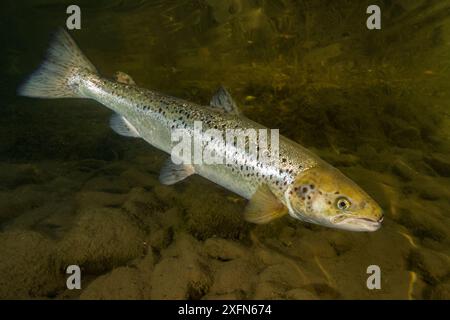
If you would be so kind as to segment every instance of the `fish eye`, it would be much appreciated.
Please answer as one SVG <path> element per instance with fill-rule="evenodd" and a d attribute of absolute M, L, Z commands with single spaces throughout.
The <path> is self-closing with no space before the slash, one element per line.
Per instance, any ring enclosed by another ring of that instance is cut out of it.
<path fill-rule="evenodd" d="M 338 209 L 342 210 L 346 210 L 351 206 L 351 202 L 345 197 L 339 197 L 336 201 L 336 205 Z"/>

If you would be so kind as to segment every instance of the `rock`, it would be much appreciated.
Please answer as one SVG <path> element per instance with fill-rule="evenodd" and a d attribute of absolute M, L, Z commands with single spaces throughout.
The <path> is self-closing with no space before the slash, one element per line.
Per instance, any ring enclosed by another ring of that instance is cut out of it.
<path fill-rule="evenodd" d="M 140 271 L 141 275 L 142 275 L 146 278 L 150 278 L 152 272 L 154 268 L 155 260 L 155 256 L 152 250 L 150 248 L 146 255 L 142 258 L 138 258 L 129 264 L 133 267 Z"/>
<path fill-rule="evenodd" d="M 146 279 L 142 277 L 138 270 L 127 267 L 119 267 L 107 274 L 99 277 L 89 284 L 87 288 L 83 290 L 80 296 L 80 299 L 98 300 L 135 299 L 149 299 L 149 293 L 148 291 L 150 279 Z"/>
<path fill-rule="evenodd" d="M 130 185 L 132 185 L 136 187 L 141 187 L 152 188 L 155 186 L 160 184 L 158 180 L 158 176 L 156 175 L 151 175 L 145 172 L 132 167 L 128 169 L 121 174 L 121 178 L 126 179 L 124 180 L 129 181 Z"/>
<path fill-rule="evenodd" d="M 205 241 L 204 246 L 205 251 L 210 257 L 224 261 L 231 260 L 244 257 L 250 254 L 246 248 L 240 244 L 234 241 L 231 241 L 219 238 L 210 238 Z"/>
<path fill-rule="evenodd" d="M 61 241 L 58 246 L 58 252 L 60 268 L 64 268 L 68 265 L 75 264 L 79 265 L 82 269 L 88 272 L 95 273 L 103 272 L 123 264 L 132 259 L 142 255 L 143 251 L 144 234 L 142 230 L 119 209 L 104 209 L 89 209 L 79 214 L 78 220 L 70 231 Z"/>
<path fill-rule="evenodd" d="M 19 299 L 42 298 L 52 297 L 58 290 L 65 287 L 65 279 L 58 273 L 57 269 L 53 263 L 53 257 L 55 245 L 53 242 L 38 233 L 30 231 L 10 231 L 1 233 L 0 234 L 0 299 Z"/>
<path fill-rule="evenodd" d="M 199 299 L 207 293 L 211 284 L 210 273 L 208 269 L 206 261 L 199 255 L 200 244 L 191 236 L 180 232 L 171 246 L 163 251 L 161 260 L 155 266 L 152 277 L 151 299 Z"/>
<path fill-rule="evenodd" d="M 450 231 L 449 224 L 441 222 L 447 218 L 442 217 L 440 209 L 427 204 L 409 200 L 399 208 L 399 213 L 398 222 L 406 227 L 419 239 L 429 238 L 441 242 L 445 240 Z"/>
<path fill-rule="evenodd" d="M 196 177 L 190 177 L 189 184 L 186 185 L 186 191 L 180 199 L 183 203 L 181 204 L 187 209 L 186 220 L 186 225 L 189 231 L 197 238 L 202 240 L 216 236 L 223 238 L 234 239 L 239 239 L 245 231 L 249 228 L 249 224 L 243 219 L 242 214 L 245 203 L 240 201 L 243 199 L 237 198 L 237 202 L 230 199 L 224 200 L 231 195 L 208 182 Z M 210 189 L 209 193 L 204 191 Z"/>
<path fill-rule="evenodd" d="M 403 126 L 395 129 L 390 135 L 390 136 L 398 146 L 407 148 L 409 147 L 413 148 L 418 146 L 417 145 L 422 141 L 419 129 L 416 128 L 411 126 L 406 125 L 403 125 Z"/>
<path fill-rule="evenodd" d="M 428 155 L 425 157 L 425 161 L 440 175 L 446 177 L 450 177 L 450 161 L 449 157 L 443 154 L 435 153 L 431 153 L 433 154 Z"/>
<path fill-rule="evenodd" d="M 324 283 L 313 283 L 313 284 L 306 286 L 305 289 L 311 292 L 314 292 L 316 296 L 320 297 L 320 299 L 325 300 L 331 300 L 342 299 L 342 295 L 335 289 L 328 284 Z M 358 297 L 353 298 L 357 300 Z M 366 291 L 367 293 L 367 289 L 366 287 Z"/>
<path fill-rule="evenodd" d="M 95 159 L 83 159 L 79 161 L 78 161 L 76 165 L 77 165 L 77 169 L 84 172 L 89 172 L 98 170 L 106 167 L 108 163 L 107 161 Z"/>
<path fill-rule="evenodd" d="M 31 210 L 27 211 L 11 221 L 4 224 L 4 230 L 30 229 L 41 232 L 46 235 L 54 238 L 58 238 L 60 234 L 70 226 L 72 222 L 75 209 L 75 203 L 69 199 L 63 201 L 56 201 L 48 202 L 43 205 Z"/>
<path fill-rule="evenodd" d="M 147 241 L 150 246 L 155 249 L 159 251 L 163 249 L 168 247 L 172 242 L 173 238 L 173 229 L 171 228 L 163 228 L 153 231 L 151 231 Z"/>
<path fill-rule="evenodd" d="M 119 207 L 124 202 L 126 195 L 109 193 L 97 191 L 84 191 L 77 193 L 76 198 L 78 207 L 84 210 L 90 208 L 113 207 Z"/>
<path fill-rule="evenodd" d="M 286 291 L 284 287 L 274 283 L 268 282 L 258 282 L 257 286 L 256 286 L 254 295 L 251 299 L 260 300 L 271 300 L 284 299 L 285 297 L 284 293 Z"/>
<path fill-rule="evenodd" d="M 150 219 L 153 219 L 156 213 L 165 211 L 165 207 L 163 203 L 157 199 L 155 195 L 151 192 L 147 191 L 142 187 L 133 188 L 128 194 L 127 198 L 123 205 L 123 207 L 128 213 L 142 221 L 146 221 Z"/>
<path fill-rule="evenodd" d="M 276 265 L 281 264 L 288 263 L 288 261 L 292 261 L 291 257 L 287 256 L 278 250 L 273 250 L 266 248 L 260 248 L 256 247 L 252 249 L 253 254 L 260 264 L 265 265 Z M 308 261 L 314 257 L 314 255 L 311 251 L 307 246 L 310 246 L 306 243 L 302 242 L 300 238 L 298 241 L 294 243 L 292 247 L 290 247 L 287 254 L 291 255 L 290 252 L 297 250 L 297 255 L 302 257 L 297 258 L 297 256 L 293 256 L 299 261 L 303 261 L 304 257 Z M 304 244 L 303 248 L 300 244 Z"/>
<path fill-rule="evenodd" d="M 450 298 L 450 283 L 448 280 L 447 282 L 438 284 L 437 286 L 432 289 L 431 297 L 430 298 L 434 300 L 449 300 Z"/>
<path fill-rule="evenodd" d="M 75 179 L 66 177 L 64 176 L 59 176 L 46 183 L 45 187 L 46 185 L 47 190 L 56 190 L 60 194 L 69 194 L 71 195 L 76 192 L 79 191 L 83 184 L 83 181 L 80 180 L 80 177 L 76 177 Z"/>
<path fill-rule="evenodd" d="M 365 158 L 366 159 L 377 158 L 379 154 L 372 144 L 367 143 L 363 143 L 363 144 L 357 146 L 357 152 L 360 156 Z"/>
<path fill-rule="evenodd" d="M 176 207 L 168 209 L 166 205 L 160 200 L 157 197 L 154 193 L 139 187 L 131 190 L 127 197 L 127 199 L 124 203 L 122 208 L 126 211 L 128 215 L 138 222 L 141 227 L 148 233 L 147 241 L 155 248 L 160 249 L 169 245 L 172 239 L 173 229 L 179 226 L 183 221 L 180 209 Z"/>
<path fill-rule="evenodd" d="M 294 264 L 294 262 L 288 264 L 286 263 L 269 266 L 265 269 L 259 274 L 259 282 L 265 282 L 276 283 L 285 288 L 295 288 L 303 286 L 307 280 L 304 274 L 297 265 Z"/>
<path fill-rule="evenodd" d="M 208 294 L 206 295 L 201 299 L 206 300 L 236 300 L 243 299 L 242 295 L 241 294 L 236 292 L 231 292 L 233 293 L 219 294 Z"/>
<path fill-rule="evenodd" d="M 309 291 L 304 289 L 296 288 L 297 289 L 293 289 L 286 292 L 286 297 L 287 299 L 298 300 L 317 300 L 320 298 L 313 293 Z"/>
<path fill-rule="evenodd" d="M 337 231 L 333 231 L 328 233 L 327 238 L 328 241 L 335 251 L 338 256 L 343 254 L 351 250 L 353 246 L 354 239 L 351 233 L 345 233 Z"/>
<path fill-rule="evenodd" d="M 29 185 L 20 187 L 15 190 L 11 192 L 0 192 L 0 223 L 1 223 L 17 216 L 24 212 L 38 207 L 42 205 L 49 200 L 49 195 L 42 191 L 40 187 L 35 185 Z"/>
<path fill-rule="evenodd" d="M 406 181 L 411 181 L 417 174 L 418 173 L 401 159 L 396 159 L 393 164 L 392 167 L 392 172 L 401 178 Z"/>
<path fill-rule="evenodd" d="M 295 238 L 295 229 L 291 227 L 284 227 L 281 231 L 280 236 L 279 234 L 279 239 L 283 245 L 287 246 L 288 247 L 292 246 L 294 238 Z"/>
<path fill-rule="evenodd" d="M 311 291 L 322 299 L 372 299 L 376 298 L 391 299 L 406 299 L 409 276 L 406 260 L 412 246 L 408 237 L 399 233 L 400 226 L 389 220 L 378 232 L 368 233 L 347 232 L 340 230 L 329 230 L 318 233 L 317 237 L 325 239 L 334 248 L 335 256 L 319 256 L 317 250 L 313 257 L 298 264 L 305 275 L 303 285 L 295 287 Z M 381 285 L 383 290 L 367 290 L 366 283 L 368 277 L 367 268 L 371 265 L 377 265 L 382 269 Z"/>
<path fill-rule="evenodd" d="M 173 207 L 168 209 L 161 213 L 156 213 L 156 217 L 158 221 L 163 227 L 170 228 L 178 228 L 182 226 L 184 222 L 184 219 L 182 211 L 178 208 L 177 207 Z"/>
<path fill-rule="evenodd" d="M 159 184 L 154 186 L 153 191 L 159 200 L 163 201 L 165 203 L 169 203 L 175 206 L 179 206 L 180 198 L 180 194 L 175 190 L 175 186 L 169 186 L 163 185 L 159 183 Z"/>
<path fill-rule="evenodd" d="M 90 191 L 99 191 L 108 193 L 119 194 L 128 192 L 130 188 L 130 183 L 125 178 L 112 176 L 96 176 L 86 182 L 83 186 L 83 190 Z"/>
<path fill-rule="evenodd" d="M 245 298 L 249 298 L 258 278 L 257 276 L 259 269 L 255 264 L 246 259 L 238 259 L 221 263 L 219 268 L 214 274 L 214 281 L 209 293 L 213 294 L 226 294 L 234 292 L 239 292 Z"/>
<path fill-rule="evenodd" d="M 285 258 L 280 254 L 279 254 L 267 249 L 259 247 L 256 247 L 253 249 L 253 253 L 260 263 L 266 265 L 271 265 L 278 264 L 283 262 Z"/>
<path fill-rule="evenodd" d="M 341 153 L 340 154 L 328 152 L 329 153 L 321 152 L 321 156 L 328 162 L 337 167 L 351 167 L 356 166 L 360 162 L 360 158 L 357 156 L 351 154 Z"/>
<path fill-rule="evenodd" d="M 447 182 L 445 178 L 431 178 L 427 176 L 418 177 L 409 183 L 409 187 L 417 191 L 420 197 L 425 200 L 431 200 L 431 201 L 440 199 L 444 199 L 448 201 L 450 198 L 450 190 L 447 186 Z"/>
<path fill-rule="evenodd" d="M 14 189 L 21 185 L 30 184 L 35 184 L 44 182 L 47 176 L 40 168 L 34 165 L 28 164 L 18 164 L 0 163 L 0 185 L 8 189 Z"/>
<path fill-rule="evenodd" d="M 419 250 L 413 250 L 410 254 L 408 258 L 409 264 L 411 269 L 421 274 L 424 280 L 429 283 L 434 284 L 440 283 L 440 280 L 444 278 L 450 274 L 450 258 L 442 253 L 437 252 L 423 248 Z"/>
<path fill-rule="evenodd" d="M 296 242 L 301 243 L 303 253 L 302 254 L 307 256 L 311 253 L 319 257 L 330 258 L 336 257 L 337 252 L 333 246 L 326 238 L 329 234 L 335 232 L 334 230 L 321 229 L 317 231 L 303 232 L 303 237 Z"/>

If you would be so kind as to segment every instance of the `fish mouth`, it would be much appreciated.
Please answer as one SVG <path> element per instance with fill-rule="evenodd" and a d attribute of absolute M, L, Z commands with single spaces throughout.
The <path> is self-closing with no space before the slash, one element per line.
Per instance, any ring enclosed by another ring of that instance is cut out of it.
<path fill-rule="evenodd" d="M 348 217 L 339 222 L 334 225 L 336 228 L 348 230 L 353 231 L 368 232 L 372 232 L 378 230 L 381 226 L 384 217 L 382 217 L 378 220 L 368 219 L 370 218 L 364 218 Z"/>

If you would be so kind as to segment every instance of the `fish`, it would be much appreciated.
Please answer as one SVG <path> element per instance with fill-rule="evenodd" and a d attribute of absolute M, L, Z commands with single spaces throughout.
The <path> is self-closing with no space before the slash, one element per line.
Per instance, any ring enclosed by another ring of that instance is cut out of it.
<path fill-rule="evenodd" d="M 276 161 L 264 161 L 256 159 L 247 152 L 248 145 L 226 144 L 215 142 L 205 146 L 219 154 L 231 155 L 231 161 L 226 163 L 180 163 L 170 156 L 162 166 L 159 179 L 164 185 L 172 185 L 197 174 L 249 200 L 243 211 L 243 217 L 251 223 L 264 224 L 287 215 L 295 219 L 328 227 L 353 231 L 375 231 L 379 229 L 383 220 L 383 210 L 373 199 L 354 182 L 338 170 L 301 145 L 279 134 Z M 174 145 L 172 134 L 175 129 L 193 133 L 195 124 L 200 122 L 205 130 L 199 133 L 197 139 L 204 141 L 211 138 L 204 133 L 209 129 L 225 130 L 240 129 L 269 130 L 268 128 L 245 117 L 227 90 L 223 86 L 214 94 L 209 105 L 202 105 L 139 87 L 132 78 L 123 72 L 118 72 L 115 80 L 102 77 L 94 66 L 82 52 L 66 30 L 60 29 L 55 34 L 43 63 L 18 88 L 18 95 L 35 98 L 82 98 L 95 100 L 113 111 L 109 125 L 117 133 L 123 136 L 143 139 L 151 145 L 171 155 Z"/>

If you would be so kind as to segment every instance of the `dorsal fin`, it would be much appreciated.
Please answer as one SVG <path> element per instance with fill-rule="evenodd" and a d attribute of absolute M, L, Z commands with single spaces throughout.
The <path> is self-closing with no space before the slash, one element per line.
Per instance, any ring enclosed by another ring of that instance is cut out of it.
<path fill-rule="evenodd" d="M 244 215 L 245 219 L 250 222 L 258 224 L 264 224 L 269 222 L 275 219 L 283 216 L 288 213 L 288 210 L 274 194 L 266 184 L 261 184 L 258 188 L 250 200 L 245 210 Z"/>
<path fill-rule="evenodd" d="M 195 173 L 193 165 L 176 164 L 169 158 L 168 158 L 161 169 L 159 179 L 160 182 L 165 185 L 171 185 L 176 183 L 182 180 Z"/>
<path fill-rule="evenodd" d="M 127 74 L 126 73 L 121 71 L 117 71 L 115 74 L 115 80 L 120 83 L 131 85 L 136 85 L 136 84 L 132 77 Z"/>
<path fill-rule="evenodd" d="M 111 116 L 110 121 L 110 127 L 118 134 L 123 136 L 132 137 L 141 137 L 136 129 L 127 119 L 120 115 L 116 113 L 115 113 Z"/>
<path fill-rule="evenodd" d="M 235 115 L 239 115 L 240 113 L 236 104 L 229 93 L 228 92 L 222 85 L 216 92 L 213 96 L 210 102 L 210 106 L 216 108 L 220 109 L 228 113 L 234 113 Z"/>

